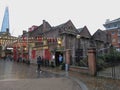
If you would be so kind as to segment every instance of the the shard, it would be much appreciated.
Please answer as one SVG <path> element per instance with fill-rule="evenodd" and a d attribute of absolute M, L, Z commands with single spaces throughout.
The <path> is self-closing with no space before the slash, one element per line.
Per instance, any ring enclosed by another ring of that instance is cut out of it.
<path fill-rule="evenodd" d="M 1 30 L 1 32 L 10 32 L 6 30 L 9 30 L 9 11 L 7 6 L 5 9 L 3 20 Z"/>

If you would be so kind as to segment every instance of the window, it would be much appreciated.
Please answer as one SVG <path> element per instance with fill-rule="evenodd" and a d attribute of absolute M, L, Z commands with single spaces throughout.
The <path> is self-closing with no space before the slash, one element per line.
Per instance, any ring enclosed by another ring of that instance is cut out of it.
<path fill-rule="evenodd" d="M 120 35 L 120 30 L 118 30 L 118 34 Z"/>
<path fill-rule="evenodd" d="M 120 37 L 118 37 L 118 43 L 120 43 Z"/>
<path fill-rule="evenodd" d="M 108 25 L 107 28 L 110 28 L 110 25 Z"/>
<path fill-rule="evenodd" d="M 113 35 L 116 33 L 114 31 L 110 33 Z"/>
<path fill-rule="evenodd" d="M 114 27 L 117 27 L 117 24 L 114 24 Z"/>
<path fill-rule="evenodd" d="M 115 41 L 116 43 L 116 39 L 112 39 L 113 44 Z"/>

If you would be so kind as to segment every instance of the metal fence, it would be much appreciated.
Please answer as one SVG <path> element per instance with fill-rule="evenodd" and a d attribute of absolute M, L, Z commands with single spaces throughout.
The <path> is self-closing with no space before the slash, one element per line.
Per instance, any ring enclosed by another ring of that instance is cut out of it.
<path fill-rule="evenodd" d="M 117 51 L 110 53 L 109 53 L 107 57 L 106 55 L 108 54 L 99 55 L 99 53 L 96 53 L 97 67 L 97 76 L 99 76 L 109 78 L 116 79 L 120 79 L 120 60 L 119 59 L 120 57 L 116 56 L 119 55 L 119 52 L 115 53 Z"/>
<path fill-rule="evenodd" d="M 105 66 L 107 67 L 97 72 L 97 76 L 99 76 L 109 78 L 116 79 L 120 79 L 120 62 L 115 62 L 117 63 L 112 62 L 114 63 L 110 63 Z"/>

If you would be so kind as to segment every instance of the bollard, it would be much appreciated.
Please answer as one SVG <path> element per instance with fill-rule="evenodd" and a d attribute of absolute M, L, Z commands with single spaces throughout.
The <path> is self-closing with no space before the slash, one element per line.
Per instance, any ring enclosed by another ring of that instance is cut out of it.
<path fill-rule="evenodd" d="M 69 68 L 69 65 L 67 64 L 65 64 L 65 71 L 67 72 Z"/>

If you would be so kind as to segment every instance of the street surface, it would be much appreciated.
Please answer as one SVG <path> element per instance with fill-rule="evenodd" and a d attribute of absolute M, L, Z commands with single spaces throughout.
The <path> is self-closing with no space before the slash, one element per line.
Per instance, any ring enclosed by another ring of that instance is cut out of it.
<path fill-rule="evenodd" d="M 43 70 L 42 73 L 40 73 L 36 72 L 37 66 L 38 65 L 28 65 L 24 63 L 19 63 L 11 61 L 8 61 L 0 60 L 0 90 L 81 90 L 79 84 L 76 82 L 66 77 L 65 76 L 65 75 L 56 74 L 48 71 Z"/>
<path fill-rule="evenodd" d="M 24 63 L 20 63 L 8 61 L 2 61 L 1 59 L 0 64 L 0 80 L 7 79 L 29 79 L 30 78 L 31 79 L 36 78 L 40 78 L 55 77 L 61 77 L 61 76 L 57 74 L 53 74 L 49 72 L 44 71 L 41 73 L 36 73 L 37 65 L 36 66 L 32 65 L 28 65 Z"/>
<path fill-rule="evenodd" d="M 43 72 L 41 73 L 36 73 L 37 65 L 27 65 L 24 63 L 19 63 L 15 62 L 7 61 L 0 60 L 0 90 L 120 90 L 120 80 L 106 78 L 100 77 L 95 77 L 88 75 L 77 72 L 71 72 L 73 71 L 66 72 L 63 70 L 57 69 L 59 68 L 42 67 Z"/>

